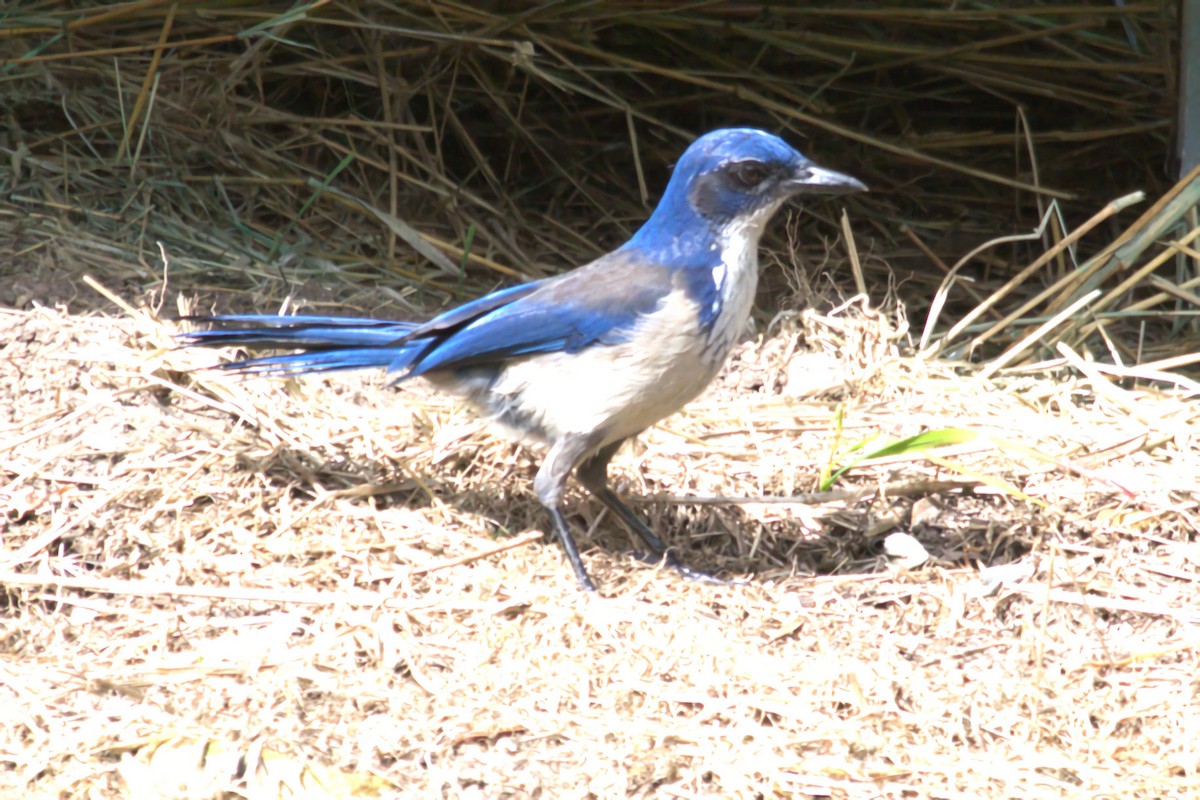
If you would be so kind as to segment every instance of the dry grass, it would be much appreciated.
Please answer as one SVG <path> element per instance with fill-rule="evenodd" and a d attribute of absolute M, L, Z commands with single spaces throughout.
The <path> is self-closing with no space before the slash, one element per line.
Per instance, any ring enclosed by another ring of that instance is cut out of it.
<path fill-rule="evenodd" d="M 820 162 L 862 178 L 873 194 L 846 200 L 857 222 L 864 275 L 873 286 L 899 281 L 914 318 L 923 319 L 949 264 L 1000 234 L 1026 234 L 1051 212 L 1041 235 L 992 248 L 963 266 L 948 299 L 952 322 L 1115 198 L 1137 189 L 1161 197 L 1175 118 L 1177 3 L 1058 3 L 1038 16 L 1023 8 L 950 8 L 943 2 L 896 4 L 774 4 L 766 11 L 740 3 L 707 2 L 681 16 L 671 3 L 560 3 L 517 14 L 504 3 L 396 2 L 306 3 L 285 14 L 274 4 L 148 1 L 80 11 L 36 1 L 0 13 L 0 81 L 9 109 L 0 143 L 10 154 L 16 251 L 33 255 L 50 242 L 81 264 L 138 289 L 160 279 L 158 241 L 178 260 L 175 279 L 216 294 L 226 308 L 250 287 L 276 298 L 309 283 L 366 286 L 372 307 L 429 307 L 518 275 L 536 277 L 584 262 L 624 240 L 642 220 L 684 144 L 698 131 L 747 123 L 780 132 Z M 1035 280 L 1060 278 L 1110 240 L 1094 235 L 1041 269 Z M 412 240 L 435 245 L 436 264 L 411 259 Z M 89 234 L 106 233 L 107 248 L 93 248 L 75 230 L 83 221 Z M 1042 287 L 1034 281 L 1009 298 L 1023 300 Z"/>
<path fill-rule="evenodd" d="M 1085 796 L 1120 786 L 1124 797 L 1188 796 L 1200 788 L 1195 751 L 1200 548 L 1192 541 L 1200 484 L 1194 441 L 1200 402 L 1177 392 L 1017 375 L 995 383 L 897 353 L 886 318 L 850 309 L 832 317 L 809 314 L 741 348 L 733 368 L 710 393 L 617 459 L 624 490 L 647 498 L 641 508 L 691 563 L 746 580 L 721 586 L 691 583 L 623 556 L 629 540 L 587 500 L 574 520 L 589 531 L 588 561 L 603 590 L 596 596 L 579 593 L 556 545 L 540 540 L 541 518 L 530 489 L 534 462 L 434 394 L 364 391 L 369 380 L 238 382 L 190 370 L 214 355 L 166 350 L 166 330 L 148 316 L 81 316 L 48 309 L 3 314 L 4 339 L 26 343 L 0 366 L 11 406 L 3 446 L 7 605 L 3 629 L 6 787 L 46 797 L 269 795 L 300 765 L 336 770 L 324 779 L 336 795 L 375 790 L 418 796 Z M 946 455 L 947 463 L 1016 483 L 1031 501 L 991 491 L 956 470 L 918 460 L 857 470 L 841 489 L 780 504 L 778 498 L 808 494 L 835 444 L 834 406 L 843 407 L 843 439 L 879 431 L 892 437 L 950 423 L 993 430 L 1061 460 L 1051 465 L 987 450 Z M 911 530 L 935 558 L 918 572 L 888 570 L 877 541 L 892 530 Z M 247 778 L 213 752 L 249 761 Z M 788 377 L 802 363 L 802 401 Z M 704 503 L 719 494 L 742 502 Z"/>
<path fill-rule="evenodd" d="M 1189 797 L 1200 793 L 1200 545 L 1195 538 L 1200 497 L 1196 173 L 1174 186 L 1161 177 L 1173 120 L 1175 3 L 1059 4 L 1042 15 L 959 4 L 775 5 L 770 16 L 720 1 L 680 14 L 649 4 L 548 4 L 519 17 L 468 4 L 371 2 L 277 6 L 147 1 L 79 11 L 46 2 L 0 11 L 0 87 L 7 104 L 0 140 L 0 398 L 0 586 L 0 795 L 68 798 L 348 796 L 477 797 Z M 417 316 L 520 275 L 539 276 L 586 260 L 631 232 L 690 133 L 732 122 L 771 127 L 874 190 L 774 226 L 756 328 L 711 391 L 616 458 L 617 485 L 689 564 L 736 579 L 721 586 L 689 582 L 628 557 L 629 536 L 582 492 L 570 498 L 598 595 L 579 593 L 530 490 L 537 456 L 491 436 L 473 417 L 420 385 L 381 391 L 373 374 L 304 381 L 234 380 L 194 369 L 219 357 L 171 348 L 177 306 Z M 818 482 L 868 435 L 892 439 L 950 426 L 986 434 L 971 444 L 859 466 L 825 492 Z M 931 558 L 908 570 L 886 551 L 891 533 L 912 535 Z M 1139 188 L 1151 199 L 1127 208 L 1116 199 Z"/>

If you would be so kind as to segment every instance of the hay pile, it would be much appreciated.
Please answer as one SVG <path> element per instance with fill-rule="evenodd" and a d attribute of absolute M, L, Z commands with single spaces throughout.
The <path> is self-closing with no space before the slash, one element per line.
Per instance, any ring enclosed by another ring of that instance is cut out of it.
<path fill-rule="evenodd" d="M 1186 797 L 1200 790 L 1195 672 L 1200 593 L 1197 337 L 1197 179 L 1166 179 L 1174 112 L 1176 4 L 809 6 L 594 4 L 310 3 L 293 7 L 147 1 L 80 11 L 31 2 L 0 13 L 4 171 L 0 172 L 0 385 L 7 403 L 0 425 L 1 580 L 7 601 L 0 615 L 0 787 L 13 796 L 118 797 L 280 796 L 645 797 L 1081 796 Z M 729 123 L 766 126 L 873 187 L 870 195 L 814 205 L 776 224 L 767 245 L 757 330 L 709 393 L 616 458 L 618 488 L 690 564 L 740 580 L 717 586 L 687 582 L 626 557 L 627 534 L 581 493 L 572 516 L 601 595 L 579 594 L 531 494 L 537 456 L 494 437 L 448 399 L 416 386 L 386 393 L 373 375 L 284 382 L 232 380 L 194 370 L 217 357 L 170 348 L 178 311 L 296 308 L 403 317 L 426 315 L 474 292 L 581 263 L 624 239 L 644 217 L 693 133 Z M 825 490 L 820 482 L 870 435 L 888 441 L 943 427 L 979 433 L 971 443 L 862 463 Z M 930 556 L 903 564 L 893 533 L 908 533 Z"/>
<path fill-rule="evenodd" d="M 423 308 L 501 280 L 538 276 L 586 261 L 625 239 L 651 207 L 674 159 L 697 131 L 737 124 L 778 130 L 821 162 L 863 178 L 874 194 L 850 200 L 867 280 L 877 303 L 891 279 L 901 283 L 913 317 L 922 319 L 948 264 L 997 235 L 1027 234 L 1054 210 L 1042 236 L 991 248 L 967 266 L 974 285 L 956 287 L 952 301 L 973 304 L 1118 197 L 1140 188 L 1152 199 L 1166 191 L 1177 77 L 1175 3 L 1059 5 L 1039 16 L 1026 9 L 948 9 L 941 2 L 890 7 L 706 5 L 683 14 L 671 4 L 564 4 L 516 9 L 504 4 L 401 3 L 303 4 L 282 15 L 274 7 L 150 1 L 79 12 L 47 7 L 9 15 L 0 44 L 7 112 L 3 144 L 11 155 L 10 201 L 30 219 L 15 232 L 26 250 L 73 237 L 75 264 L 142 287 L 162 277 L 157 241 L 173 256 L 177 282 L 211 291 L 257 289 L 278 297 L 309 281 L 390 287 Z M 1128 211 L 1051 262 L 1060 275 L 1113 240 L 1135 215 Z M 432 243 L 437 263 L 414 257 L 411 242 Z M 402 298 L 374 294 L 377 303 L 405 310 Z M 89 247 L 86 237 L 102 232 L 110 248 Z"/>

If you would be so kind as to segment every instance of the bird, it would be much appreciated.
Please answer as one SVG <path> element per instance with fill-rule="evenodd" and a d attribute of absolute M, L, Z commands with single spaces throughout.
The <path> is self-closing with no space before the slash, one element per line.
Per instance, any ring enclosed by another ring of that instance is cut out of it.
<path fill-rule="evenodd" d="M 421 322 L 338 316 L 247 314 L 186 317 L 195 327 L 177 336 L 182 347 L 241 347 L 249 356 L 216 367 L 235 374 L 289 376 L 371 368 L 384 369 L 392 385 L 418 377 L 465 400 L 506 433 L 546 449 L 533 488 L 582 590 L 596 591 L 564 515 L 564 495 L 571 475 L 642 540 L 652 557 L 690 576 L 703 575 L 682 565 L 665 544 L 609 487 L 608 465 L 622 444 L 690 402 L 714 379 L 747 326 L 757 286 L 759 241 L 765 226 L 785 201 L 798 196 L 866 191 L 856 178 L 818 166 L 775 134 L 752 128 L 728 128 L 710 131 L 694 140 L 677 160 L 662 196 L 646 222 L 621 246 L 584 265 L 558 275 L 499 289 Z"/>

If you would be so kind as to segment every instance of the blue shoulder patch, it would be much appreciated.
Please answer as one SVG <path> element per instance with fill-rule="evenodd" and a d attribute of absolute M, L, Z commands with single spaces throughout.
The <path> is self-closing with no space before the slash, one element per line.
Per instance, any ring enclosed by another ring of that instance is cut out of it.
<path fill-rule="evenodd" d="M 595 344 L 614 344 L 627 340 L 638 318 L 654 311 L 673 289 L 686 287 L 676 285 L 674 272 L 659 264 L 641 263 L 627 251 L 618 251 L 562 276 L 540 282 L 533 291 L 517 294 L 511 302 L 494 306 L 457 330 L 437 338 L 406 366 L 408 377 L 441 370 L 488 364 L 530 354 L 561 351 L 574 353 Z M 413 331 L 413 339 L 420 339 L 420 331 Z"/>
<path fill-rule="evenodd" d="M 720 265 L 722 255 L 717 247 L 716 238 L 704 230 L 695 232 L 688 238 L 662 236 L 656 230 L 644 236 L 640 233 L 616 252 L 625 254 L 630 259 L 644 263 L 668 261 L 672 264 L 675 282 L 699 308 L 701 326 L 707 329 L 712 325 L 719 311 L 719 300 L 721 288 L 716 281 L 717 269 Z"/>

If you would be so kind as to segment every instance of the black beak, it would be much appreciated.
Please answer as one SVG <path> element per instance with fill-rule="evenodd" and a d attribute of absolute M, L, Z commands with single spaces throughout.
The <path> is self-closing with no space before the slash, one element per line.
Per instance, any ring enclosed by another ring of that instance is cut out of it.
<path fill-rule="evenodd" d="M 810 163 L 798 168 L 793 175 L 782 182 L 782 187 L 793 194 L 841 194 L 859 191 L 869 191 L 861 181 L 847 175 L 816 166 Z"/>

